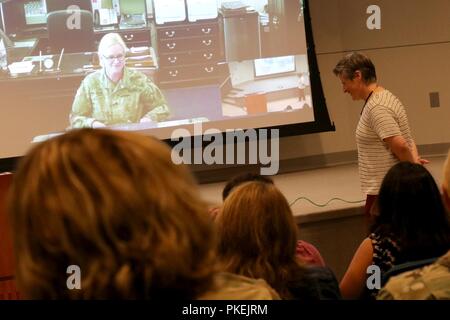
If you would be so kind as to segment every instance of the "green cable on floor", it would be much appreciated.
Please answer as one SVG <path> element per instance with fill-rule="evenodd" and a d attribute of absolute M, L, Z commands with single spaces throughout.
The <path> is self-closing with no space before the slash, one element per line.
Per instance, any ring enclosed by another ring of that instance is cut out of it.
<path fill-rule="evenodd" d="M 365 202 L 365 200 L 350 201 L 340 198 L 336 197 L 331 199 L 324 204 L 318 204 L 306 197 L 303 197 L 303 196 L 296 199 L 290 204 L 288 205 L 293 206 L 297 201 L 301 200 L 305 200 L 318 207 L 323 207 L 327 206 L 330 202 L 334 200 L 338 200 L 346 203 L 350 203 L 352 204 Z"/>

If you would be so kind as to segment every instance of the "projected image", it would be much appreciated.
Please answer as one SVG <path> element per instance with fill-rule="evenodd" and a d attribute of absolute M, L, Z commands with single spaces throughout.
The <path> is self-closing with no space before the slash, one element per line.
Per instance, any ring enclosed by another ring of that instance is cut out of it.
<path fill-rule="evenodd" d="M 302 6 L 303 0 L 248 0 L 234 1 L 212 0 L 19 0 L 0 3 L 4 19 L 3 29 L 9 37 L 13 32 L 15 48 L 8 49 L 7 71 L 0 73 L 0 94 L 2 101 L 0 112 L 0 136 L 7 137 L 13 131 L 15 140 L 2 140 L 0 148 L 0 158 L 20 156 L 35 142 L 44 140 L 73 128 L 106 126 L 115 129 L 137 131 L 163 139 L 169 139 L 175 128 L 193 128 L 192 124 L 201 122 L 204 129 L 213 128 L 222 131 L 232 128 L 261 128 L 278 126 L 303 125 L 312 131 L 328 129 L 330 121 L 323 100 L 316 100 L 310 83 L 316 83 L 315 87 L 323 97 L 320 82 L 311 81 L 310 75 L 318 77 L 318 72 L 310 69 L 308 57 Z M 59 29 L 63 36 L 49 40 L 46 29 L 41 35 L 32 26 L 34 12 L 59 10 L 61 6 L 77 2 L 83 10 L 92 10 L 93 26 L 88 30 L 69 30 L 63 25 Z M 115 33 L 113 42 L 107 42 L 100 51 L 99 44 L 107 35 Z M 77 45 L 77 51 L 62 50 L 68 43 Z M 91 41 L 88 49 L 82 45 L 88 37 Z M 23 24 L 15 17 L 23 14 Z"/>
<path fill-rule="evenodd" d="M 221 3 L 220 11 L 223 18 L 226 58 L 229 61 L 252 59 L 281 56 L 303 53 L 306 53 L 306 45 L 304 29 L 304 20 L 302 8 L 302 1 L 296 0 L 285 1 L 283 0 L 258 0 L 226 1 L 222 0 Z"/>
<path fill-rule="evenodd" d="M 305 122 L 314 121 L 314 113 L 312 107 L 312 101 L 307 57 L 304 55 L 269 58 L 229 63 L 231 78 L 231 88 L 226 93 L 222 102 L 223 114 L 229 117 L 236 117 L 249 115 L 262 114 L 270 112 L 289 112 L 296 111 L 295 119 L 299 122 Z"/>

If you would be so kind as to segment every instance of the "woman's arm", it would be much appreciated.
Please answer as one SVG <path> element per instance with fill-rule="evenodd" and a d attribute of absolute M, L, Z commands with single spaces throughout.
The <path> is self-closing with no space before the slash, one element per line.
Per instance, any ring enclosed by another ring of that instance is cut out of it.
<path fill-rule="evenodd" d="M 361 297 L 363 293 L 366 286 L 367 272 L 367 268 L 372 264 L 373 256 L 373 248 L 371 240 L 367 237 L 361 244 L 355 253 L 351 262 L 343 278 L 340 283 L 340 288 L 343 299 L 357 299 Z"/>

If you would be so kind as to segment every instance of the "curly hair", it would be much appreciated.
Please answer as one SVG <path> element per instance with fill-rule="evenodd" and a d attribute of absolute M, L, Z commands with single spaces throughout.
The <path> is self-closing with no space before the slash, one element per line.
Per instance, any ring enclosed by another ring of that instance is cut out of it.
<path fill-rule="evenodd" d="M 40 144 L 33 148 L 21 162 L 14 178 L 9 201 L 9 211 L 13 229 L 16 263 L 16 276 L 20 290 L 26 298 L 39 299 L 75 299 L 194 298 L 209 289 L 215 269 L 214 254 L 215 239 L 205 205 L 199 196 L 195 182 L 186 168 L 172 164 L 169 148 L 156 139 L 135 134 L 110 130 L 81 129 L 75 130 Z M 67 275 L 66 270 L 69 265 L 78 265 L 81 270 L 81 290 L 68 290 L 66 285 Z"/>

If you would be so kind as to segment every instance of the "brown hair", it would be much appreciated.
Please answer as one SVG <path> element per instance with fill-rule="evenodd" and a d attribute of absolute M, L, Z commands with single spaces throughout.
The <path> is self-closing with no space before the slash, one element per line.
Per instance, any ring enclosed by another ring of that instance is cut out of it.
<path fill-rule="evenodd" d="M 170 149 L 156 139 L 129 133 L 106 130 L 81 129 L 75 130 L 34 147 L 22 161 L 15 176 L 10 196 L 9 208 L 13 229 L 17 268 L 16 275 L 21 292 L 27 298 L 97 298 L 194 298 L 209 289 L 214 271 L 214 238 L 205 203 L 200 200 L 195 183 L 185 167 L 175 165 L 171 162 Z M 66 286 L 67 275 L 66 270 L 69 265 L 78 265 L 81 269 L 81 290 L 68 290 Z"/>
<path fill-rule="evenodd" d="M 358 52 L 353 52 L 343 57 L 337 64 L 333 70 L 333 73 L 337 76 L 341 75 L 350 80 L 353 79 L 356 71 L 361 71 L 362 79 L 365 84 L 370 84 L 376 82 L 377 80 L 376 72 L 375 67 L 371 60 L 366 56 Z"/>
<path fill-rule="evenodd" d="M 272 184 L 261 182 L 247 182 L 235 188 L 225 201 L 221 212 L 217 218 L 218 238 L 219 236 L 218 253 L 224 267 L 228 272 L 236 273 L 253 278 L 263 278 L 279 293 L 282 298 L 291 298 L 287 283 L 303 269 L 297 260 L 296 255 L 297 227 L 291 210 L 287 201 L 280 191 Z"/>

